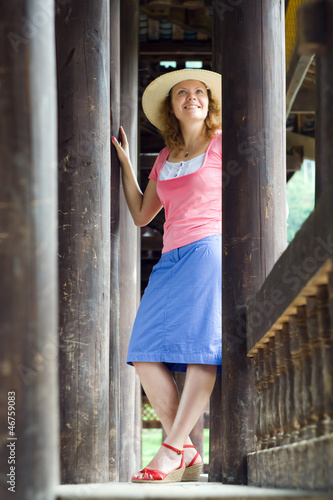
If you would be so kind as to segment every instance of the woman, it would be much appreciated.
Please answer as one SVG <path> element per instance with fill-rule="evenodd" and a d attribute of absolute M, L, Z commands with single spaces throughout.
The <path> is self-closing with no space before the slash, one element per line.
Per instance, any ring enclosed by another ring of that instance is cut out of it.
<path fill-rule="evenodd" d="M 142 385 L 168 436 L 148 467 L 132 476 L 132 482 L 166 482 L 198 480 L 202 467 L 202 459 L 190 440 L 189 435 L 209 400 L 221 362 L 221 223 L 222 155 L 220 115 L 221 93 L 221 75 L 210 71 L 185 69 L 165 74 L 153 81 L 144 92 L 142 102 L 145 115 L 162 133 L 167 146 L 160 153 L 149 176 L 149 182 L 143 195 L 132 171 L 128 151 L 128 144 L 124 130 L 120 127 L 120 142 L 112 138 L 121 165 L 124 190 L 129 209 L 137 226 L 146 226 L 164 205 L 166 218 L 164 227 L 162 256 L 151 275 L 137 314 L 128 351 L 127 363 L 134 365 L 139 374 Z M 180 401 L 171 371 L 186 371 L 185 383 Z"/>

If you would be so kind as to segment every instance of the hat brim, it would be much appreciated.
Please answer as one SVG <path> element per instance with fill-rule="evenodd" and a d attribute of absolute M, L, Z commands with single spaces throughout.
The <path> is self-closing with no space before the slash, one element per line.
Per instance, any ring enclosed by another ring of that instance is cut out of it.
<path fill-rule="evenodd" d="M 178 83 L 185 80 L 197 80 L 203 82 L 211 91 L 214 98 L 218 103 L 220 108 L 222 108 L 222 79 L 221 75 L 213 71 L 198 69 L 183 69 L 170 72 L 162 75 L 151 82 L 144 91 L 142 98 L 142 105 L 145 115 L 152 124 L 159 129 L 161 129 L 163 124 L 161 113 L 161 107 L 162 103 L 168 94 L 171 88 Z"/>

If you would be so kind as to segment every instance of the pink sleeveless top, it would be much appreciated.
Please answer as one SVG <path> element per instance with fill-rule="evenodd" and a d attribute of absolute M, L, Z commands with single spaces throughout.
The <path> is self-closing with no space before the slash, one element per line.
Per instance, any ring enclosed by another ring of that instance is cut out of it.
<path fill-rule="evenodd" d="M 150 174 L 149 178 L 157 182 L 157 193 L 165 210 L 165 218 L 162 253 L 175 249 L 211 235 L 221 234 L 222 229 L 222 133 L 220 129 L 212 139 L 207 149 L 202 166 L 196 172 L 183 176 L 167 180 L 159 181 L 159 174 L 170 152 L 170 148 L 164 148 L 157 158 Z"/>

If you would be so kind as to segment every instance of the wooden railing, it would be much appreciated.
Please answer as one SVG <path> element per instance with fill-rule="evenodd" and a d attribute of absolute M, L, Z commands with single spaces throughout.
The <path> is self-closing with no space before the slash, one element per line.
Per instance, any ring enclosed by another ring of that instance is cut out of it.
<path fill-rule="evenodd" d="M 333 191 L 327 191 L 315 209 L 276 264 L 254 300 L 247 310 L 248 354 L 253 360 L 257 398 L 256 403 L 256 450 L 248 455 L 248 470 L 249 484 L 271 486 L 325 489 L 333 487 L 332 461 L 333 457 L 333 272 Z"/>

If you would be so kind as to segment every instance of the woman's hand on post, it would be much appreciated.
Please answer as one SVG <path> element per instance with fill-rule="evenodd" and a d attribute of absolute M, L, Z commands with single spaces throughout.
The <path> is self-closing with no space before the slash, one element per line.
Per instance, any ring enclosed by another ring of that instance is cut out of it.
<path fill-rule="evenodd" d="M 120 139 L 119 143 L 118 141 L 113 135 L 112 140 L 112 142 L 116 149 L 119 161 L 121 165 L 125 162 L 131 163 L 130 162 L 129 151 L 129 147 L 127 139 L 127 137 L 123 128 L 124 127 L 120 127 Z"/>

